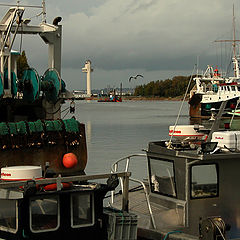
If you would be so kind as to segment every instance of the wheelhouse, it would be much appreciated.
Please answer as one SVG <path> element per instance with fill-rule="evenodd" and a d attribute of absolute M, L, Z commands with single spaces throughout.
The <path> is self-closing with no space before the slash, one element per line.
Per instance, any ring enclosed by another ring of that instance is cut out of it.
<path fill-rule="evenodd" d="M 106 213 L 103 206 L 104 199 L 107 192 L 113 190 L 118 184 L 118 176 L 129 178 L 130 173 L 119 173 L 117 174 L 108 174 L 85 176 L 61 177 L 35 180 L 21 181 L 4 181 L 0 182 L 0 238 L 3 239 L 49 239 L 78 239 L 80 235 L 84 239 L 108 239 L 108 235 L 112 233 L 112 229 L 109 229 L 109 224 L 114 230 L 117 223 L 111 223 L 110 219 L 113 213 Z M 107 184 L 90 182 L 87 180 L 99 179 L 108 178 Z M 127 213 L 127 201 L 123 200 L 125 208 L 125 213 Z M 67 188 L 66 183 L 69 184 Z"/>
<path fill-rule="evenodd" d="M 235 239 L 240 237 L 240 208 L 238 203 L 240 199 L 240 193 L 237 189 L 240 181 L 239 169 L 240 169 L 239 152 L 224 152 L 212 154 L 208 153 L 200 153 L 195 150 L 186 149 L 175 147 L 175 149 L 168 149 L 165 145 L 165 141 L 153 142 L 149 144 L 149 148 L 147 153 L 150 190 L 150 200 L 152 205 L 159 208 L 159 214 L 155 216 L 155 222 L 158 228 L 168 230 L 166 231 L 180 230 L 188 234 L 196 236 L 201 236 L 199 225 L 202 219 L 212 218 L 217 216 L 221 217 L 230 228 L 228 234 L 230 239 Z"/>

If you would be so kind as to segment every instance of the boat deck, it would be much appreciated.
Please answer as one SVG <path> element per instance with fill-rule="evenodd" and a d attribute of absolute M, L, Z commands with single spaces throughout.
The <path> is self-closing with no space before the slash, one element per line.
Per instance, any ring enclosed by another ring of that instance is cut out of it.
<path fill-rule="evenodd" d="M 168 239 L 194 240 L 199 238 L 197 237 L 191 236 L 187 234 L 181 233 L 181 226 L 178 224 L 179 220 L 175 217 L 178 216 L 181 218 L 179 211 L 176 216 L 176 212 L 178 210 L 165 208 L 155 204 L 151 202 L 151 207 L 153 215 L 156 225 L 157 229 L 154 229 L 151 220 L 151 215 L 150 215 L 146 199 L 145 193 L 143 189 L 137 189 L 139 190 L 129 192 L 129 212 L 133 213 L 138 215 L 138 240 L 148 239 L 155 240 L 163 239 L 167 235 L 169 235 Z M 114 201 L 113 207 L 121 209 L 122 200 L 122 196 L 118 194 Z"/>

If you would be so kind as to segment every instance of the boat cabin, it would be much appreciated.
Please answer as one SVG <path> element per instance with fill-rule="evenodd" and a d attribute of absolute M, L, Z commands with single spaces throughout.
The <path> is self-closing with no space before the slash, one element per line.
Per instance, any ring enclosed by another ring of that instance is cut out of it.
<path fill-rule="evenodd" d="M 103 206 L 103 201 L 107 192 L 113 190 L 118 184 L 118 177 L 129 177 L 129 173 L 108 174 L 85 176 L 64 177 L 35 179 L 24 181 L 9 181 L 2 180 L 0 183 L 0 239 L 32 239 L 30 240 L 39 239 L 80 239 L 110 239 L 108 235 L 115 229 L 116 223 L 111 221 L 111 218 L 114 213 L 105 212 Z M 102 179 L 107 177 L 107 183 L 97 183 L 91 181 L 95 179 Z M 121 211 L 118 215 L 123 214 Z"/>
<path fill-rule="evenodd" d="M 240 208 L 239 204 L 240 196 L 239 186 L 240 178 L 239 172 L 240 166 L 240 155 L 239 151 L 229 150 L 212 152 L 216 146 L 216 142 L 211 142 L 202 146 L 201 150 L 192 150 L 173 143 L 171 149 L 167 147 L 165 141 L 159 142 L 151 142 L 147 151 L 149 175 L 150 193 L 150 200 L 151 204 L 159 209 L 159 214 L 154 216 L 155 220 L 156 228 L 166 232 L 177 230 L 181 230 L 182 232 L 190 235 L 194 238 L 207 239 L 214 239 L 206 236 L 211 230 L 210 226 L 206 227 L 206 221 L 211 222 L 212 230 L 219 235 L 227 233 L 228 239 L 240 239 Z"/>

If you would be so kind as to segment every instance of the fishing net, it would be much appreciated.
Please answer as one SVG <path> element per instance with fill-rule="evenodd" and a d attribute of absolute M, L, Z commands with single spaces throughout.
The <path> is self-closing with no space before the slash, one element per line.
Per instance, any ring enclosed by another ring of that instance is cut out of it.
<path fill-rule="evenodd" d="M 43 132 L 44 128 L 43 130 L 43 124 L 41 120 L 38 120 L 34 122 L 29 122 L 27 123 L 29 128 L 29 131 L 31 134 L 36 132 L 40 133 L 38 132 Z"/>
<path fill-rule="evenodd" d="M 16 124 L 16 126 L 18 134 L 23 134 L 21 135 L 27 134 L 27 130 L 26 125 L 24 121 L 22 121 L 14 123 Z"/>
<path fill-rule="evenodd" d="M 56 131 L 62 131 L 62 124 L 60 120 L 54 120 L 52 121 L 45 121 L 46 131 L 53 131 L 51 132 Z"/>
<path fill-rule="evenodd" d="M 70 118 L 72 119 L 63 120 L 66 132 L 71 133 L 75 133 L 79 132 L 79 127 L 78 129 L 79 124 L 78 121 L 73 118 Z"/>
<path fill-rule="evenodd" d="M 0 124 L 0 135 L 5 136 L 3 135 L 8 135 L 9 134 L 9 130 L 7 124 L 3 122 L 1 123 Z"/>
<path fill-rule="evenodd" d="M 69 119 L 65 120 L 44 120 L 46 121 L 39 120 L 32 122 L 27 122 L 23 121 L 17 122 L 11 122 L 7 123 L 3 122 L 0 123 L 0 149 L 8 149 L 24 147 L 38 147 L 47 144 L 65 144 L 70 146 L 74 143 L 75 145 L 80 143 L 81 139 L 80 134 L 79 122 L 74 119 Z"/>
<path fill-rule="evenodd" d="M 16 124 L 11 122 L 9 124 L 8 122 L 9 133 L 12 135 L 17 135 L 17 131 Z"/>

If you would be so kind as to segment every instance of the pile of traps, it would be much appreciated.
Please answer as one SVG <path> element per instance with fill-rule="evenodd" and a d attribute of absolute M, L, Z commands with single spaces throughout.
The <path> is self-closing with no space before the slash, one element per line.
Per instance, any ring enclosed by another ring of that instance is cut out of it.
<path fill-rule="evenodd" d="M 72 119 L 62 120 L 38 120 L 34 122 L 28 122 L 24 121 L 16 122 L 0 122 L 0 149 L 9 149 L 26 147 L 30 147 L 56 144 L 75 145 L 79 145 L 81 136 L 80 133 L 80 123 L 72 117 Z"/>

